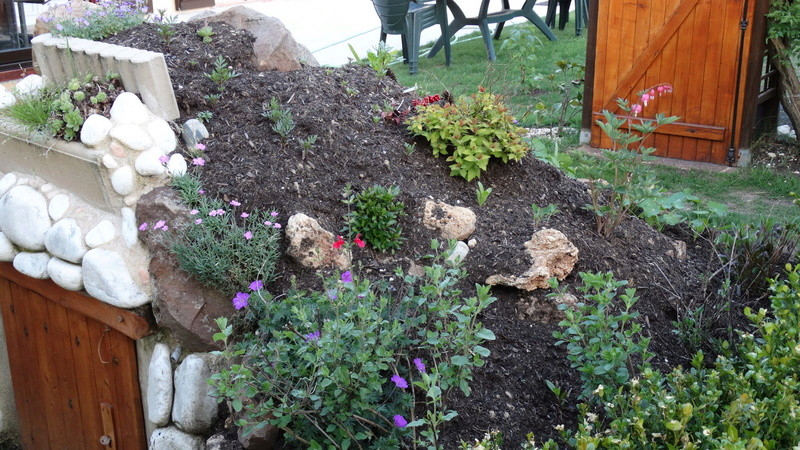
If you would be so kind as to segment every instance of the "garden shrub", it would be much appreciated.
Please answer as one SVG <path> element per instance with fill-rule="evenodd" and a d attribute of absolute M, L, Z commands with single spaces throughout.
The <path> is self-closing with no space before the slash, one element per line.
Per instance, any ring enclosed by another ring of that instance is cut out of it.
<path fill-rule="evenodd" d="M 73 37 L 94 40 L 100 40 L 104 38 L 134 27 L 145 22 L 148 17 L 147 3 L 139 0 L 132 1 L 110 0 L 99 0 L 96 4 L 99 8 L 88 9 L 84 17 L 80 18 L 67 18 L 57 21 L 52 28 L 52 33 L 57 36 Z"/>
<path fill-rule="evenodd" d="M 170 248 L 177 258 L 182 268 L 193 276 L 204 285 L 228 295 L 233 295 L 257 279 L 265 283 L 273 281 L 276 275 L 276 263 L 279 256 L 279 234 L 280 224 L 276 222 L 277 212 L 255 211 L 248 213 L 236 210 L 238 203 L 234 201 L 226 204 L 220 200 L 203 195 L 199 180 L 191 174 L 173 178 L 173 187 L 176 188 L 191 211 L 193 223 L 178 230 L 176 238 Z"/>
<path fill-rule="evenodd" d="M 413 134 L 425 137 L 430 143 L 434 156 L 447 156 L 446 161 L 453 162 L 450 166 L 452 176 L 458 175 L 470 181 L 480 176 L 481 172 L 486 170 L 491 159 L 495 158 L 504 162 L 521 160 L 527 153 L 529 149 L 521 139 L 526 130 L 518 126 L 516 121 L 497 95 L 491 94 L 480 87 L 479 92 L 458 103 L 434 104 L 418 107 L 418 114 L 408 120 L 410 130 Z"/>
<path fill-rule="evenodd" d="M 345 189 L 345 203 L 352 207 L 345 217 L 346 224 L 344 232 L 354 234 L 361 234 L 366 242 L 378 251 L 384 252 L 389 251 L 393 252 L 400 248 L 404 240 L 402 236 L 402 229 L 398 221 L 400 217 L 405 216 L 405 204 L 397 198 L 400 192 L 399 187 L 395 186 L 385 187 L 377 185 L 355 194 L 349 186 Z"/>
<path fill-rule="evenodd" d="M 479 344 L 495 336 L 477 320 L 478 314 L 494 301 L 487 286 L 477 286 L 477 296 L 465 298 L 456 286 L 467 274 L 458 267 L 445 267 L 438 256 L 419 278 L 396 272 L 405 288 L 396 290 L 360 278 L 348 271 L 324 281 L 324 289 L 317 292 L 291 291 L 279 301 L 260 302 L 265 308 L 256 330 L 232 343 L 233 328 L 224 317 L 217 322 L 222 331 L 214 337 L 227 345 L 221 353 L 230 364 L 210 379 L 220 400 L 229 402 L 245 431 L 271 424 L 283 430 L 290 441 L 296 441 L 308 448 L 400 448 L 401 439 L 410 439 L 436 448 L 439 424 L 457 415 L 446 407 L 443 398 L 450 389 L 459 388 L 468 395 L 473 368 L 482 365 L 490 352 Z"/>

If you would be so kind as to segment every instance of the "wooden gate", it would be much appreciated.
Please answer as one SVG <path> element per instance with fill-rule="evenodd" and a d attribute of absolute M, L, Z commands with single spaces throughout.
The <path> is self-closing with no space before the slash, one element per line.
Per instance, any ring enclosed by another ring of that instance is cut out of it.
<path fill-rule="evenodd" d="M 149 334 L 149 325 L 142 317 L 77 293 L 59 288 L 54 282 L 33 279 L 18 273 L 9 263 L 0 263 L 0 299 L 22 443 L 25 449 L 145 449 L 146 442 L 134 340 Z"/>
<path fill-rule="evenodd" d="M 593 44 L 595 52 L 588 55 L 593 67 L 591 123 L 592 129 L 591 145 L 607 149 L 611 143 L 595 123 L 603 110 L 624 114 L 616 104 L 617 97 L 636 101 L 638 92 L 659 83 L 673 84 L 673 93 L 658 98 L 643 110 L 646 117 L 652 117 L 658 112 L 681 117 L 679 122 L 660 129 L 647 145 L 656 146 L 658 156 L 724 164 L 733 162 L 737 155 L 728 149 L 738 150 L 742 125 L 746 72 L 751 48 L 752 20 L 758 0 L 606 0 L 593 2 L 594 40 Z"/>

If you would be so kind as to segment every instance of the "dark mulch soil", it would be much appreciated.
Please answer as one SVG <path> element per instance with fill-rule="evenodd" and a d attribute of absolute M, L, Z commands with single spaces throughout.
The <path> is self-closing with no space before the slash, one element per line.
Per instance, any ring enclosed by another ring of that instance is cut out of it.
<path fill-rule="evenodd" d="M 676 230 L 668 237 L 634 218 L 625 221 L 608 240 L 596 234 L 593 215 L 581 207 L 590 201 L 584 184 L 529 156 L 517 164 L 492 164 L 480 181 L 494 190 L 483 208 L 475 203 L 475 184 L 450 176 L 445 161 L 434 158 L 422 141 L 411 154 L 403 146 L 413 141 L 403 127 L 375 119 L 377 106 L 408 104 L 412 97 L 390 77 L 378 78 L 366 67 L 312 68 L 291 72 L 258 72 L 248 69 L 250 36 L 219 23 L 211 23 L 216 34 L 212 44 L 203 44 L 194 31 L 203 24 L 177 24 L 177 35 L 168 49 L 152 26 L 144 25 L 108 40 L 114 43 L 165 52 L 183 121 L 205 110 L 213 112 L 205 154 L 208 161 L 201 174 L 208 193 L 242 203 L 242 208 L 268 208 L 280 211 L 282 219 L 301 212 L 316 218 L 324 228 L 335 232 L 342 228 L 347 206 L 342 203 L 342 191 L 348 183 L 357 191 L 377 184 L 399 186 L 408 215 L 401 221 L 407 241 L 396 255 L 376 254 L 368 249 L 355 251 L 355 269 L 363 275 L 389 278 L 397 265 L 405 268 L 430 252 L 429 244 L 434 234 L 420 225 L 422 206 L 427 198 L 472 208 L 477 214 L 476 246 L 465 260 L 471 286 L 493 274 L 521 274 L 529 264 L 522 247 L 534 232 L 529 205 L 556 204 L 561 211 L 544 225 L 564 232 L 581 251 L 576 270 L 562 282 L 573 292 L 581 271 L 611 271 L 637 289 L 645 333 L 651 337 L 657 365 L 666 369 L 686 362 L 689 353 L 671 330 L 680 308 L 705 296 L 701 279 L 715 259 L 701 242 L 688 240 L 688 259 L 684 262 L 670 255 L 675 239 L 689 239 Z M 449 406 L 460 414 L 445 426 L 444 448 L 456 448 L 459 440 L 472 441 L 491 429 L 503 430 L 507 448 L 516 448 L 530 431 L 540 439 L 556 437 L 555 424 L 575 429 L 579 377 L 567 362 L 564 346 L 556 346 L 552 333 L 558 328 L 547 305 L 529 309 L 535 299 L 545 300 L 545 291 L 524 292 L 508 288 L 493 288 L 497 301 L 481 316 L 484 323 L 498 338 L 486 346 L 492 351 L 485 367 L 476 370 L 471 397 L 465 398 L 458 392 L 449 397 Z M 274 97 L 291 113 L 297 125 L 290 142 L 284 144 L 261 113 L 263 104 Z M 216 93 L 216 86 L 203 74 L 211 71 L 213 59 L 222 54 L 241 75 L 230 82 L 218 103 L 210 103 L 203 96 Z M 319 286 L 319 275 L 286 259 L 280 261 L 283 277 L 271 288 L 279 292 L 293 276 L 304 286 Z M 572 395 L 561 405 L 544 381 L 553 380 Z M 317 134 L 316 145 L 304 157 L 298 140 Z"/>

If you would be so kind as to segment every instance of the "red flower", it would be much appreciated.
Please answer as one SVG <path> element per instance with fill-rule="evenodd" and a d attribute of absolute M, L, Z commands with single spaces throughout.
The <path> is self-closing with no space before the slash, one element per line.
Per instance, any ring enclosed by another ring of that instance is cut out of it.
<path fill-rule="evenodd" d="M 342 247 L 345 243 L 345 242 L 342 236 L 338 236 L 336 241 L 333 244 L 333 248 L 338 249 Z"/>
<path fill-rule="evenodd" d="M 360 237 L 362 236 L 359 234 L 357 234 L 354 239 L 353 242 L 360 248 L 361 248 L 365 247 L 366 243 Z"/>

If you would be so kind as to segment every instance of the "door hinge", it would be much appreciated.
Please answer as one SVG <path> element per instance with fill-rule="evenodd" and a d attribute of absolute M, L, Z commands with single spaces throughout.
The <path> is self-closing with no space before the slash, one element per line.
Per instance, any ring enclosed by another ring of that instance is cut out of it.
<path fill-rule="evenodd" d="M 733 147 L 730 147 L 728 150 L 726 160 L 729 166 L 733 166 L 735 164 L 736 160 L 736 153 Z"/>
<path fill-rule="evenodd" d="M 747 19 L 743 19 L 740 23 L 740 29 L 742 30 L 746 30 L 749 24 L 749 22 Z"/>

